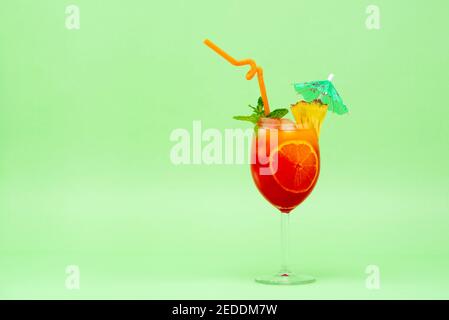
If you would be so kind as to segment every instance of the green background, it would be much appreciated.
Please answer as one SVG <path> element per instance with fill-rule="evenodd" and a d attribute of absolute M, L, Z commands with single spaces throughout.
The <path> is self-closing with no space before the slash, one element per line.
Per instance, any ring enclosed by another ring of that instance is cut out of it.
<path fill-rule="evenodd" d="M 448 108 L 446 95 L 449 90 L 449 44 L 447 39 L 449 3 L 445 1 L 260 1 L 125 1 L 111 0 L 39 1 L 7 0 L 0 5 L 0 298 L 188 298 L 281 299 L 326 298 L 449 298 L 449 187 Z M 326 78 L 332 71 L 336 86 L 351 112 L 346 116 L 327 115 L 320 139 L 322 170 L 318 184 L 311 195 L 291 216 L 292 265 L 298 270 L 315 275 L 319 279 L 314 285 L 287 287 L 262 286 L 253 282 L 253 276 L 277 270 L 279 258 L 279 215 L 255 190 L 247 165 L 173 165 L 170 161 L 170 133 L 176 128 L 191 129 L 193 120 L 201 120 L 204 128 L 248 128 L 230 117 L 246 112 L 258 96 L 257 82 L 244 80 L 246 70 L 232 67 L 201 43 L 206 36 L 238 58 L 252 57 L 263 67 L 271 107 L 285 107 L 297 99 L 291 83 Z M 81 9 L 81 30 L 65 29 L 65 6 L 76 3 Z M 365 267 L 372 264 L 380 266 L 381 289 L 369 291 L 365 286 Z M 65 289 L 66 265 L 78 265 L 81 272 L 81 290 Z M 368 30 L 365 26 L 367 5 L 379 5 L 381 17 L 381 30 Z"/>

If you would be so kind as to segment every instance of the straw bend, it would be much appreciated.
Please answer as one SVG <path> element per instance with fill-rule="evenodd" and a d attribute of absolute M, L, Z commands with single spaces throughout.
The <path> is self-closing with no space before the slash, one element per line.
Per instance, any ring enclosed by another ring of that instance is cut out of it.
<path fill-rule="evenodd" d="M 235 66 L 240 66 L 249 65 L 250 69 L 245 76 L 247 80 L 250 80 L 257 74 L 259 86 L 264 106 L 265 113 L 267 116 L 270 112 L 265 86 L 263 78 L 263 69 L 259 66 L 256 65 L 255 61 L 251 59 L 237 60 L 232 57 L 216 45 L 210 40 L 207 39 L 203 42 L 210 48 L 225 59 L 230 63 Z"/>

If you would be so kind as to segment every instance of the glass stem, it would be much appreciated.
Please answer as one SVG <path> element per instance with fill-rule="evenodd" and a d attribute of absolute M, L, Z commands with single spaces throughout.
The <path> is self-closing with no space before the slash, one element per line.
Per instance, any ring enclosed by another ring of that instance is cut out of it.
<path fill-rule="evenodd" d="M 281 213 L 281 254 L 282 258 L 281 271 L 282 274 L 286 274 L 290 273 L 289 266 L 288 268 L 289 260 L 289 214 L 285 213 Z"/>

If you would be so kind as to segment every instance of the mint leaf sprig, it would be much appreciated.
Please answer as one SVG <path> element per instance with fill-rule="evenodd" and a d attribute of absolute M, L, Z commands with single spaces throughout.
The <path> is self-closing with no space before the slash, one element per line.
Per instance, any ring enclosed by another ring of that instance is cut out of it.
<path fill-rule="evenodd" d="M 265 115 L 263 101 L 261 97 L 259 97 L 256 108 L 251 105 L 248 106 L 253 110 L 251 114 L 247 116 L 234 116 L 233 119 L 242 121 L 246 121 L 250 122 L 254 124 L 257 124 L 261 117 L 262 118 L 281 118 L 285 116 L 288 112 L 288 109 L 284 108 L 282 108 L 276 109 L 272 111 L 267 115 Z"/>

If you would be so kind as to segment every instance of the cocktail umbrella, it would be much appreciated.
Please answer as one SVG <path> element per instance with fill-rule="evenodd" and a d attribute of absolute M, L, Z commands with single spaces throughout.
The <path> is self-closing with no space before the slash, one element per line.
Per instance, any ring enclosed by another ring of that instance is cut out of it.
<path fill-rule="evenodd" d="M 302 96 L 306 102 L 310 102 L 317 99 L 321 99 L 322 103 L 328 105 L 328 110 L 340 115 L 348 112 L 347 108 L 331 81 L 333 77 L 332 73 L 327 80 L 306 82 L 302 83 L 295 83 L 294 87 L 297 92 L 302 95 Z"/>

